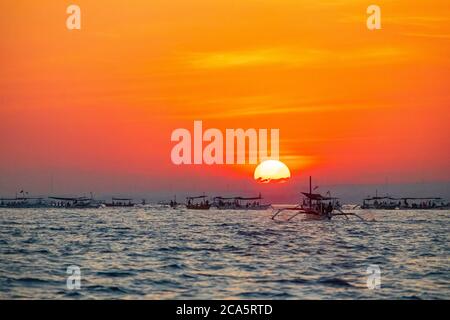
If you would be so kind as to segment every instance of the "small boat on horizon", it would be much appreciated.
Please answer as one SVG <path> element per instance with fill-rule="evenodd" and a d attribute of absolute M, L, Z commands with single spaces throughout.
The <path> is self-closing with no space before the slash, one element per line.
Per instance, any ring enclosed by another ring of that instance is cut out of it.
<path fill-rule="evenodd" d="M 220 210 L 266 210 L 271 208 L 271 204 L 261 204 L 259 201 L 263 199 L 260 192 L 259 197 L 243 197 L 239 196 L 235 197 L 222 197 L 220 196 L 214 197 L 212 206 Z"/>
<path fill-rule="evenodd" d="M 52 196 L 47 199 L 51 199 L 48 205 L 50 207 L 74 208 L 100 208 L 105 207 L 104 201 L 94 199 L 92 193 L 90 198 L 84 196 L 78 197 L 62 197 Z"/>
<path fill-rule="evenodd" d="M 108 207 L 134 207 L 135 205 L 132 201 L 134 200 L 131 198 L 119 198 L 113 197 L 111 202 L 109 203 L 105 203 L 105 206 Z"/>
<path fill-rule="evenodd" d="M 46 207 L 46 204 L 43 197 L 17 197 L 13 198 L 0 198 L 0 207 L 11 208 L 41 208 Z"/>
<path fill-rule="evenodd" d="M 187 209 L 198 210 L 209 210 L 211 206 L 210 202 L 207 200 L 207 196 L 206 195 L 202 195 L 202 196 L 193 196 L 186 197 L 186 207 Z"/>

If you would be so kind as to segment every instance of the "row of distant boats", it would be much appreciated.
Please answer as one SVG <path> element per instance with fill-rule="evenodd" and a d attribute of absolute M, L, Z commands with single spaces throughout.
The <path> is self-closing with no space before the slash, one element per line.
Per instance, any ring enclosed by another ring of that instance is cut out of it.
<path fill-rule="evenodd" d="M 44 197 L 29 197 L 25 192 L 20 192 L 24 194 L 11 198 L 0 198 L 0 207 L 9 208 L 85 208 L 120 207 L 142 207 L 150 205 L 144 199 L 137 203 L 131 198 L 120 198 L 114 197 L 109 201 L 95 199 L 92 195 L 88 197 L 83 196 L 79 197 L 58 197 L 54 196 Z M 194 210 L 207 210 L 211 208 L 234 210 L 265 210 L 270 208 L 272 204 L 261 204 L 262 197 L 261 194 L 257 197 L 215 197 L 210 201 L 206 195 L 186 197 L 186 203 L 178 203 L 175 198 L 169 202 L 158 202 L 156 205 L 160 207 L 165 207 L 176 208 L 183 207 Z"/>
<path fill-rule="evenodd" d="M 396 210 L 403 209 L 412 209 L 416 210 L 421 209 L 450 209 L 450 203 L 446 202 L 442 198 L 438 197 L 400 197 L 400 198 L 388 196 L 376 196 L 364 199 L 361 208 L 364 209 Z"/>
<path fill-rule="evenodd" d="M 30 197 L 27 192 L 22 191 L 13 198 L 0 198 L 0 207 L 7 208 L 89 208 L 122 207 L 143 207 L 153 204 L 147 204 L 145 200 L 137 203 L 132 198 L 114 197 L 109 201 L 94 199 L 93 194 L 89 197 L 59 197 L 55 196 L 45 197 Z M 222 210 L 260 210 L 275 209 L 271 204 L 262 202 L 263 198 L 260 193 L 257 197 L 243 197 L 241 196 L 229 197 L 218 196 L 211 198 L 204 194 L 197 196 L 189 196 L 184 203 L 178 203 L 175 196 L 173 200 L 166 202 L 157 202 L 157 206 L 177 209 L 181 207 L 193 210 L 208 210 L 211 208 Z M 381 196 L 376 195 L 375 197 L 370 197 L 363 199 L 362 205 L 351 205 L 352 209 L 393 210 L 405 210 L 450 209 L 450 204 L 439 197 L 403 197 Z M 337 198 L 331 196 L 329 192 L 325 195 L 317 193 L 313 193 L 311 178 L 310 179 L 310 188 L 309 192 L 301 192 L 302 199 L 297 206 L 284 208 L 284 210 L 313 209 L 317 211 L 324 211 L 323 207 L 328 211 L 340 211 L 343 207 Z"/>
<path fill-rule="evenodd" d="M 261 203 L 262 197 L 260 193 L 258 197 L 243 197 L 239 196 L 235 197 L 227 197 L 217 196 L 208 201 L 208 196 L 204 195 L 187 197 L 185 203 L 181 204 L 176 201 L 176 198 L 168 203 L 163 202 L 159 203 L 174 208 L 176 208 L 180 206 L 184 206 L 188 209 L 195 210 L 208 210 L 211 208 L 222 210 L 266 210 L 271 208 L 271 204 L 265 204 Z"/>
<path fill-rule="evenodd" d="M 108 202 L 108 201 L 94 199 L 92 195 L 88 197 L 83 196 L 79 197 L 30 197 L 26 195 L 18 196 L 12 198 L 0 198 L 0 207 L 13 208 L 90 208 L 113 207 L 134 207 L 136 205 L 131 198 L 112 198 L 112 201 Z M 145 205 L 145 201 L 141 204 Z"/>

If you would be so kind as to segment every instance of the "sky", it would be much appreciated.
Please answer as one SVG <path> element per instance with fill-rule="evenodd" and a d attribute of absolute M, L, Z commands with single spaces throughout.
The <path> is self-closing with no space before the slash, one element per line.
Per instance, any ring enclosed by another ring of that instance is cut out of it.
<path fill-rule="evenodd" d="M 366 9 L 372 2 L 357 0 L 320 1 L 314 0 L 187 0 L 74 1 L 81 9 L 81 30 L 67 30 L 67 1 L 17 1 L 0 2 L 0 71 L 0 195 L 10 195 L 24 188 L 33 194 L 80 194 L 92 191 L 98 194 L 165 196 L 177 193 L 255 193 L 296 195 L 311 174 L 321 185 L 412 185 L 433 183 L 444 188 L 436 191 L 447 193 L 450 179 L 450 108 L 450 7 L 447 0 L 414 0 L 380 1 L 382 30 L 369 31 L 366 26 Z M 291 169 L 292 179 L 282 185 L 260 185 L 253 181 L 254 165 L 175 166 L 170 159 L 172 131 L 178 128 L 192 129 L 194 120 L 203 120 L 203 128 L 278 128 L 280 132 L 280 159 Z"/>

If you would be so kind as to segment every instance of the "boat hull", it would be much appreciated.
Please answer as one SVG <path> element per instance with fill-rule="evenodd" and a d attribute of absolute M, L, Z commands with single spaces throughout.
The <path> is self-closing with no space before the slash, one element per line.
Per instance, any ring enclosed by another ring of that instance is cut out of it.
<path fill-rule="evenodd" d="M 253 210 L 255 211 L 266 210 L 272 207 L 270 206 L 272 205 L 268 204 L 266 205 L 248 206 L 222 206 L 216 205 L 215 208 L 217 208 L 219 210 Z"/>
<path fill-rule="evenodd" d="M 322 221 L 326 220 L 330 220 L 331 218 L 329 216 L 320 214 L 305 214 L 303 218 L 305 220 Z"/>
<path fill-rule="evenodd" d="M 186 208 L 192 210 L 209 210 L 211 206 L 211 205 L 207 204 L 209 205 L 204 204 L 202 205 L 186 205 Z"/>

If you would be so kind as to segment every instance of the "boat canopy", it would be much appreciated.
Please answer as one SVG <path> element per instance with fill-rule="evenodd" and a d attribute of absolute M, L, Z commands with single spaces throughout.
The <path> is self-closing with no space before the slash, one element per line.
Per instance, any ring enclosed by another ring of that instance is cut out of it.
<path fill-rule="evenodd" d="M 382 197 L 380 196 L 376 196 L 378 197 L 373 197 L 362 199 L 365 201 L 384 200 L 442 200 L 442 198 L 438 197 L 401 197 L 399 198 L 387 196 Z"/>
<path fill-rule="evenodd" d="M 27 200 L 42 200 L 45 198 L 39 197 L 18 197 L 14 198 L 0 198 L 0 201 L 10 201 Z"/>
<path fill-rule="evenodd" d="M 214 199 L 221 200 L 232 200 L 237 198 L 235 197 L 227 197 L 218 196 L 214 197 Z"/>
<path fill-rule="evenodd" d="M 373 197 L 362 199 L 365 201 L 382 200 L 401 200 L 398 198 L 396 198 L 388 196 L 375 196 L 377 197 Z"/>
<path fill-rule="evenodd" d="M 443 200 L 442 198 L 438 197 L 402 197 L 404 198 L 400 198 L 398 199 L 405 200 Z"/>
<path fill-rule="evenodd" d="M 207 198 L 207 196 L 205 195 L 201 195 L 203 196 L 194 196 L 186 197 L 186 199 L 192 199 L 190 200 L 195 199 Z"/>
<path fill-rule="evenodd" d="M 302 194 L 308 198 L 308 199 L 320 201 L 333 200 L 338 200 L 339 198 L 334 197 L 330 197 L 322 196 L 321 194 L 317 194 L 302 192 Z"/>
<path fill-rule="evenodd" d="M 260 196 L 257 197 L 235 197 L 234 199 L 238 200 L 242 200 L 246 201 L 245 200 L 249 201 L 252 200 L 258 200 L 263 198 Z"/>
<path fill-rule="evenodd" d="M 86 201 L 91 200 L 91 199 L 84 197 L 49 197 L 49 199 L 64 201 Z"/>
<path fill-rule="evenodd" d="M 258 200 L 262 199 L 262 197 L 260 193 L 259 196 L 255 197 L 243 197 L 239 196 L 231 197 L 227 197 L 217 196 L 213 198 L 216 200 L 240 200 L 245 201 Z"/>

